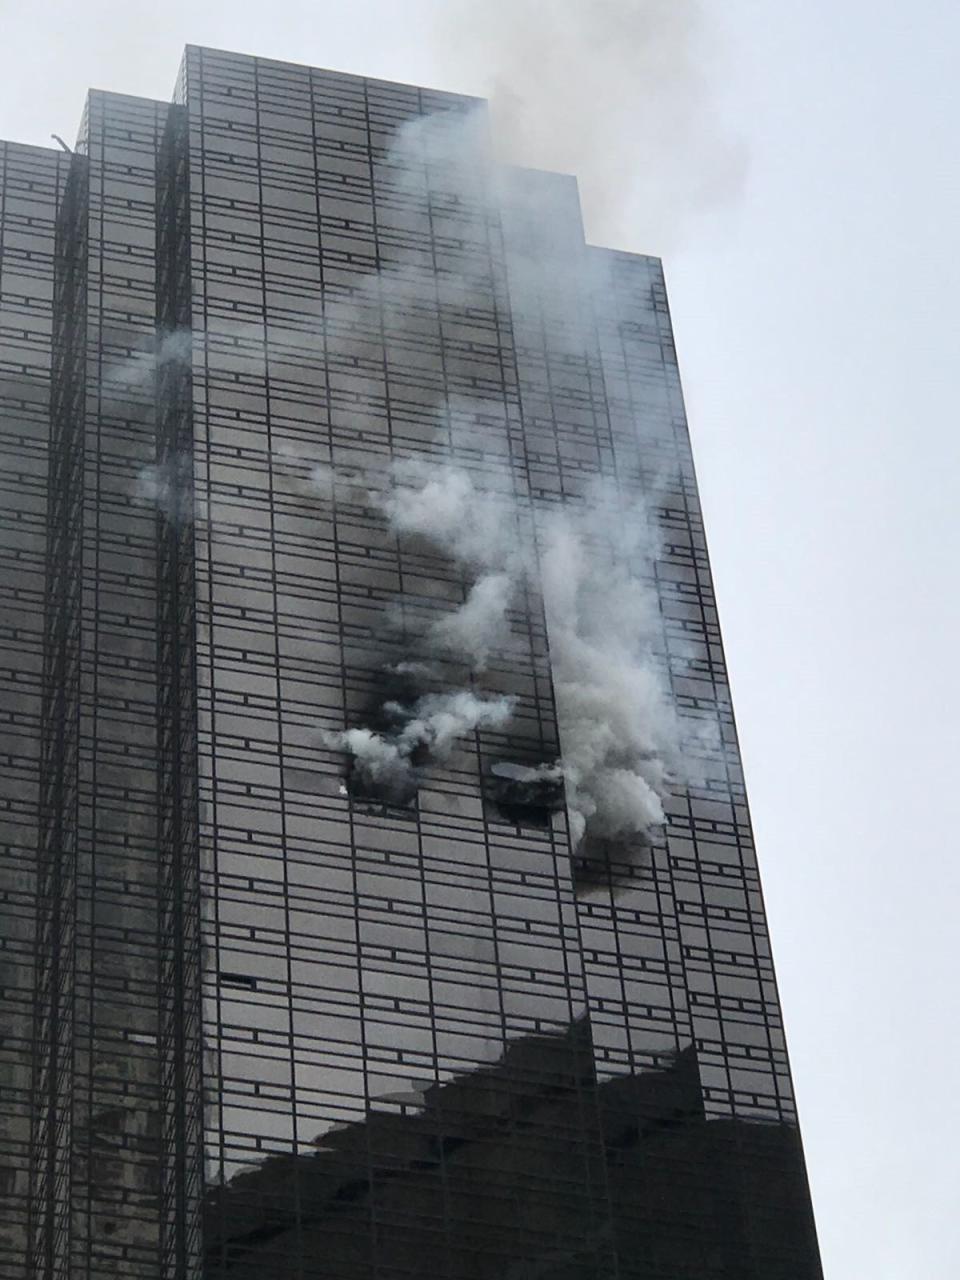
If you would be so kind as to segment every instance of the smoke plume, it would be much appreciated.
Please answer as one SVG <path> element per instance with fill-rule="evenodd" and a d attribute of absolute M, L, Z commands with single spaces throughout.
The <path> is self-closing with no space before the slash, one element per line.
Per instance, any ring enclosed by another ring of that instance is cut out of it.
<path fill-rule="evenodd" d="M 397 723 L 394 731 L 383 734 L 364 728 L 355 728 L 336 733 L 325 731 L 320 735 L 325 746 L 347 751 L 352 758 L 355 775 L 362 790 L 378 794 L 396 803 L 405 803 L 415 793 L 421 765 L 427 761 L 435 762 L 447 759 L 458 740 L 479 729 L 503 727 L 511 717 L 513 705 L 509 698 L 481 698 L 466 689 L 449 693 L 424 695 L 409 707 L 396 703 L 387 703 L 383 712 Z"/>
<path fill-rule="evenodd" d="M 419 671 L 415 695 L 384 703 L 373 723 L 322 735 L 325 745 L 349 754 L 358 787 L 404 804 L 410 799 L 428 762 L 446 759 L 456 741 L 479 729 L 506 726 L 514 709 L 510 700 L 477 694 L 496 654 L 510 646 L 510 616 L 522 592 L 544 604 L 557 705 L 562 759 L 545 763 L 544 784 L 562 773 L 575 842 L 587 834 L 612 839 L 646 835 L 664 821 L 663 802 L 677 769 L 677 720 L 663 674 L 659 604 L 652 584 L 656 554 L 646 513 L 627 483 L 598 482 L 556 504 L 531 500 L 483 430 L 484 402 L 449 398 L 441 390 L 422 408 L 421 436 L 434 460 L 377 458 L 348 465 L 278 456 L 275 460 L 324 504 L 338 499 L 376 508 L 398 538 L 421 538 L 455 563 L 467 585 L 464 598 L 411 640 L 402 666 Z M 394 188 L 422 190 L 427 172 L 432 201 L 460 217 L 466 209 L 480 226 L 510 224 L 510 307 L 514 315 L 534 315 L 542 305 L 555 321 L 558 295 L 565 310 L 549 339 L 580 360 L 591 340 L 585 254 L 571 256 L 570 219 L 539 198 L 537 182 L 490 166 L 483 112 L 466 111 L 416 119 L 399 130 L 389 151 L 376 161 Z M 446 325 L 469 324 L 474 304 L 488 309 L 492 285 L 482 261 L 474 278 L 465 257 L 457 270 L 438 271 L 411 253 L 359 278 L 355 286 L 307 303 L 281 339 L 306 354 L 322 317 L 324 359 L 370 367 L 369 333 L 381 331 L 384 353 L 393 343 L 405 353 L 417 350 L 417 317 L 437 315 L 438 294 Z M 261 320 L 202 336 L 209 351 L 226 342 L 232 358 L 269 364 L 272 357 Z M 629 9 L 631 23 L 653 6 L 600 5 L 596 7 L 610 34 Z M 178 487 L 159 471 L 146 484 L 161 507 Z M 457 385 L 456 348 L 449 342 L 444 349 L 445 378 Z M 516 21 L 523 30 L 538 10 L 521 1 Z M 680 20 L 660 14 L 663 39 Z M 470 669 L 452 678 L 442 658 Z M 370 376 L 371 395 L 385 395 L 385 386 Z M 474 375 L 467 352 L 461 385 Z M 459 680 L 460 688 L 432 689 L 444 680 Z M 569 52 L 569 22 L 559 38 Z"/>
<path fill-rule="evenodd" d="M 655 591 L 643 578 L 651 572 L 650 525 L 638 501 L 626 506 L 610 484 L 593 486 L 582 508 L 551 513 L 543 530 L 541 550 L 542 581 L 563 757 L 562 762 L 575 844 L 588 831 L 600 837 L 643 835 L 664 822 L 663 799 L 679 765 L 678 725 L 656 649 L 660 626 L 659 605 Z"/>
<path fill-rule="evenodd" d="M 480 577 L 471 587 L 465 603 L 456 611 L 433 625 L 430 630 L 430 638 L 434 646 L 445 652 L 468 659 L 475 671 L 481 672 L 486 668 L 492 649 L 503 647 L 508 642 L 509 632 L 506 615 L 514 593 L 514 584 L 507 573 L 491 573 Z"/>
<path fill-rule="evenodd" d="M 507 613 L 517 587 L 532 564 L 532 546 L 509 487 L 509 477 L 495 472 L 500 485 L 495 490 L 479 488 L 468 471 L 453 464 L 432 465 L 419 460 L 403 460 L 391 467 L 389 487 L 383 500 L 384 512 L 396 533 L 420 535 L 452 558 L 474 579 L 464 604 L 431 626 L 426 640 L 432 649 L 468 663 L 479 673 L 486 667 L 491 651 L 507 642 L 509 632 Z"/>
<path fill-rule="evenodd" d="M 710 23 L 699 0 L 489 0 L 481 7 L 469 0 L 447 2 L 434 35 L 455 80 L 490 98 L 497 151 L 506 162 L 576 174 L 580 181 L 587 229 L 593 241 L 648 253 L 662 252 L 684 221 L 736 193 L 744 180 L 745 158 L 741 144 L 729 138 L 721 122 L 717 89 L 707 72 L 721 35 Z"/>
<path fill-rule="evenodd" d="M 574 843 L 587 834 L 613 838 L 645 835 L 664 821 L 663 799 L 679 767 L 678 725 L 657 653 L 661 626 L 658 599 L 650 581 L 655 549 L 646 512 L 638 500 L 625 501 L 610 481 L 592 484 L 581 501 L 547 511 L 531 522 L 500 476 L 496 487 L 482 488 L 467 471 L 450 462 L 432 464 L 397 462 L 367 492 L 397 533 L 418 534 L 454 560 L 474 580 L 464 602 L 429 629 L 425 641 L 482 671 L 492 650 L 509 632 L 507 612 L 522 586 L 543 597 L 547 623 L 562 752 L 558 766 L 545 765 L 540 781 L 557 768 L 565 781 Z M 326 736 L 325 741 L 349 752 L 362 779 L 395 795 L 416 789 L 414 756 L 421 747 L 440 759 L 456 738 L 485 723 L 506 724 L 511 712 L 509 701 L 481 702 L 469 691 L 430 697 L 409 708 L 394 704 L 385 709 L 399 721 L 397 732 L 383 736 L 364 729 Z M 321 467 L 315 492 L 329 497 L 334 476 Z M 356 486 L 358 477 L 347 475 L 344 482 Z"/>

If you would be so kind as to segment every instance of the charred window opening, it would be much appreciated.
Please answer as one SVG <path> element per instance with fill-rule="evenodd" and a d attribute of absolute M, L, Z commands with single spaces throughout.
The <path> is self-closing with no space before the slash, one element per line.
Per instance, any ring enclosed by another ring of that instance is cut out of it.
<path fill-rule="evenodd" d="M 562 776 L 557 764 L 541 762 L 534 764 L 499 761 L 490 766 L 484 781 L 485 798 L 496 814 L 512 826 L 549 828 L 552 814 L 564 808 L 564 796 Z"/>
<path fill-rule="evenodd" d="M 575 851 L 573 858 L 573 878 L 578 891 L 585 893 L 595 890 L 605 890 L 613 893 L 641 880 L 648 879 L 652 855 L 652 845 L 646 837 L 637 833 L 620 837 L 603 837 L 594 835 L 588 830 Z"/>
<path fill-rule="evenodd" d="M 343 744 L 349 753 L 341 789 L 362 812 L 378 816 L 414 816 L 422 769 L 429 759 L 427 750 L 419 746 L 407 754 L 398 749 L 398 730 L 402 727 L 403 709 L 415 700 L 419 691 L 417 682 L 410 674 L 393 664 L 386 664 L 375 673 L 373 687 L 351 717 L 354 728 L 345 732 Z"/>
<path fill-rule="evenodd" d="M 442 765 L 456 749 L 458 743 L 485 729 L 501 729 L 513 713 L 513 698 L 476 692 L 471 688 L 444 688 L 437 668 L 421 663 L 403 662 L 384 669 L 377 680 L 373 703 L 363 715 L 350 714 L 353 726 L 336 733 L 322 732 L 321 742 L 349 755 L 342 791 L 357 800 L 401 812 L 413 808 L 424 775 L 431 765 Z"/>
<path fill-rule="evenodd" d="M 418 767 L 412 764 L 410 769 L 375 771 L 363 757 L 352 756 L 350 760 L 341 790 L 349 796 L 355 807 L 359 807 L 363 812 L 379 816 L 404 816 L 415 817 L 420 778 Z"/>

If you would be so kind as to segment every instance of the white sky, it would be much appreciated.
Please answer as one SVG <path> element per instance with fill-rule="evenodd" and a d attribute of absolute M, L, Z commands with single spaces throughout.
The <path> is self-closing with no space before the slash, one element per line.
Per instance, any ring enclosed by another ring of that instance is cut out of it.
<path fill-rule="evenodd" d="M 827 1280 L 951 1280 L 960 1273 L 960 1126 L 955 948 L 957 899 L 958 760 L 957 413 L 960 190 L 956 157 L 960 7 L 952 0 L 702 0 L 703 24 L 694 23 L 695 0 L 445 0 L 262 0 L 258 3 L 0 0 L 0 136 L 47 145 L 52 130 L 73 139 L 87 86 L 167 99 L 187 41 L 478 94 L 537 69 L 531 101 L 516 104 L 530 163 L 566 165 L 590 176 L 583 196 L 594 223 L 626 247 L 664 254 L 826 1271 Z M 671 16 L 672 30 L 647 39 L 642 24 L 616 22 L 627 9 Z M 597 20 L 614 38 L 584 40 Z M 564 109 L 562 137 L 544 123 Z"/>

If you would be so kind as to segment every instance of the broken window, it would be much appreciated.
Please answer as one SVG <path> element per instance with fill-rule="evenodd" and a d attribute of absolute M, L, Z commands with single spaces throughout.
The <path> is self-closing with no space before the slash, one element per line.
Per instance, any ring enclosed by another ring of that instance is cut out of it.
<path fill-rule="evenodd" d="M 491 765 L 484 781 L 484 793 L 487 800 L 504 820 L 516 826 L 549 827 L 552 813 L 562 810 L 564 803 L 563 781 L 559 766 L 554 763 L 527 764 L 518 762 L 498 761 Z"/>

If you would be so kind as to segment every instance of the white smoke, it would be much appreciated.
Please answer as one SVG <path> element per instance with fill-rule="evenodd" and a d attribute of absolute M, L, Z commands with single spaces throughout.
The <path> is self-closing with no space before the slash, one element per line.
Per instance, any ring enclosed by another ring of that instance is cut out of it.
<path fill-rule="evenodd" d="M 490 98 L 494 137 L 500 158 L 507 162 L 578 175 L 587 227 L 593 241 L 653 254 L 664 251 L 686 221 L 734 196 L 742 186 L 747 165 L 743 146 L 724 126 L 720 104 L 722 72 L 710 77 L 722 47 L 722 13 L 709 13 L 700 0 L 488 0 L 480 7 L 471 0 L 448 0 L 434 34 L 457 81 Z"/>
<path fill-rule="evenodd" d="M 452 463 L 399 462 L 367 496 L 380 506 L 395 532 L 418 535 L 452 558 L 474 580 L 463 604 L 431 627 L 426 640 L 483 670 L 491 651 L 509 635 L 507 612 L 522 586 L 543 594 L 562 752 L 559 767 L 565 780 L 574 843 L 587 832 L 604 838 L 645 835 L 664 822 L 663 801 L 679 768 L 679 728 L 658 651 L 661 628 L 660 609 L 652 578 L 656 550 L 646 509 L 636 498 L 626 502 L 611 482 L 592 484 L 579 503 L 570 502 L 539 515 L 536 535 L 501 474 L 497 487 L 482 488 L 464 469 Z M 373 784 L 388 774 L 411 786 L 411 755 L 422 745 L 435 754 L 445 751 L 447 739 L 436 709 L 466 707 L 462 722 L 469 727 L 477 699 L 464 691 L 435 704 L 429 697 L 411 711 L 395 706 L 385 709 L 408 722 L 391 738 L 353 730 L 335 740 L 352 754 L 362 777 Z M 322 467 L 316 493 L 330 495 L 335 474 Z M 509 708 L 501 703 L 497 714 L 509 715 Z M 357 484 L 356 476 L 346 475 L 344 483 Z"/>
<path fill-rule="evenodd" d="M 491 463 L 480 428 L 484 405 L 441 400 L 422 411 L 438 428 L 433 447 L 458 448 L 481 460 L 474 470 L 448 456 L 444 461 L 402 460 L 381 466 L 337 466 L 315 459 L 304 468 L 289 457 L 309 491 L 325 502 L 336 499 L 376 506 L 398 536 L 423 538 L 455 562 L 469 585 L 464 601 L 430 625 L 413 660 L 454 657 L 481 674 L 510 639 L 509 613 L 522 589 L 543 594 L 556 694 L 564 776 L 574 840 L 586 833 L 616 837 L 646 834 L 664 820 L 663 802 L 675 767 L 677 729 L 657 652 L 660 618 L 656 594 L 648 583 L 653 557 L 646 514 L 638 504 L 627 505 L 613 485 L 598 486 L 552 510 L 535 512 L 528 498 L 518 498 L 511 471 Z M 421 194 L 426 171 L 432 201 L 447 201 L 451 218 L 469 211 L 494 225 L 509 223 L 510 306 L 514 313 L 562 315 L 563 324 L 551 328 L 551 349 L 565 343 L 578 358 L 586 352 L 591 330 L 584 254 L 569 252 L 580 242 L 566 212 L 553 217 L 549 180 L 544 199 L 538 182 L 490 166 L 483 112 L 467 111 L 422 118 L 402 127 L 383 161 L 393 184 Z M 284 336 L 317 332 L 322 314 L 325 357 L 348 361 L 382 323 L 384 353 L 391 342 L 415 350 L 417 314 L 435 315 L 438 297 L 448 323 L 491 301 L 483 253 L 476 280 L 464 259 L 459 270 L 440 272 L 414 255 L 361 278 L 352 289 L 307 304 Z M 479 728 L 505 725 L 513 712 L 510 699 L 483 699 L 467 688 L 382 707 L 391 729 L 360 727 L 324 735 L 325 744 L 350 754 L 356 776 L 365 787 L 398 798 L 409 797 L 424 758 L 444 759 L 454 742 Z M 224 343 L 242 359 L 269 360 L 260 320 L 202 340 Z M 150 479 L 158 505 L 173 504 L 169 479 L 159 472 Z M 447 378 L 457 378 L 453 351 L 444 353 Z"/>
<path fill-rule="evenodd" d="M 369 729 L 361 727 L 334 733 L 321 730 L 321 741 L 329 748 L 346 750 L 354 760 L 357 772 L 365 787 L 401 800 L 416 786 L 416 775 L 407 755 L 401 752 L 399 744 Z"/>
<path fill-rule="evenodd" d="M 587 830 L 603 838 L 643 835 L 664 822 L 663 800 L 679 765 L 679 727 L 656 648 L 661 625 L 657 592 L 644 581 L 653 564 L 648 521 L 639 502 L 625 506 L 611 485 L 597 485 L 590 491 L 582 508 L 551 513 L 543 526 L 541 542 L 542 583 L 569 809 L 575 844 Z"/>
<path fill-rule="evenodd" d="M 423 695 L 410 708 L 394 702 L 386 704 L 383 711 L 398 724 L 395 732 L 383 734 L 361 727 L 334 733 L 323 731 L 320 738 L 328 748 L 345 750 L 352 756 L 355 772 L 364 788 L 397 801 L 408 799 L 415 789 L 419 773 L 417 760 L 424 755 L 434 762 L 447 760 L 457 741 L 480 729 L 501 728 L 507 724 L 513 712 L 513 701 L 506 697 L 480 698 L 467 689 L 448 693 Z"/>
<path fill-rule="evenodd" d="M 496 473 L 501 487 L 495 490 L 480 488 L 466 470 L 453 464 L 433 465 L 417 460 L 403 460 L 392 465 L 387 492 L 381 499 L 392 528 L 399 534 L 417 534 L 450 556 L 475 579 L 462 606 L 431 626 L 427 639 L 432 648 L 469 663 L 477 673 L 485 669 L 492 651 L 509 641 L 508 610 L 519 582 L 532 564 L 531 545 L 509 486 L 509 477 Z"/>
<path fill-rule="evenodd" d="M 434 542 L 467 567 L 507 572 L 516 570 L 522 564 L 524 549 L 518 545 L 516 515 L 507 477 L 502 492 L 480 489 L 465 469 L 452 465 L 439 466 L 415 459 L 397 461 L 391 469 L 391 487 L 386 497 L 384 508 L 393 528 L 402 533 L 415 533 Z"/>
<path fill-rule="evenodd" d="M 509 644 L 510 630 L 507 615 L 519 583 L 530 573 L 534 558 L 529 520 L 525 521 L 510 490 L 509 476 L 500 471 L 493 474 L 499 485 L 494 490 L 479 486 L 468 471 L 451 463 L 440 465 L 417 459 L 398 459 L 383 470 L 358 467 L 334 468 L 331 464 L 297 458 L 287 449 L 277 459 L 301 474 L 306 469 L 305 491 L 328 503 L 335 497 L 365 502 L 384 513 L 394 534 L 420 537 L 451 557 L 472 579 L 464 603 L 432 624 L 423 640 L 431 652 L 468 664 L 478 674 L 486 668 L 492 652 Z M 398 673 L 429 670 L 423 662 L 407 662 L 393 666 Z"/>
<path fill-rule="evenodd" d="M 509 628 L 507 614 L 516 586 L 508 573 L 492 573 L 481 577 L 473 584 L 463 605 L 454 612 L 433 625 L 430 630 L 430 639 L 433 645 L 452 655 L 466 658 L 476 672 L 482 672 L 487 666 L 492 650 L 504 647 L 509 641 Z"/>
<path fill-rule="evenodd" d="M 466 689 L 451 693 L 426 695 L 418 700 L 414 707 L 412 718 L 407 719 L 397 739 L 402 751 L 411 755 L 420 747 L 426 748 L 432 758 L 441 760 L 446 759 L 457 740 L 478 729 L 503 727 L 509 720 L 513 711 L 513 700 L 505 697 L 483 699 Z M 396 704 L 388 704 L 386 710 L 405 717 L 406 709 Z"/>

